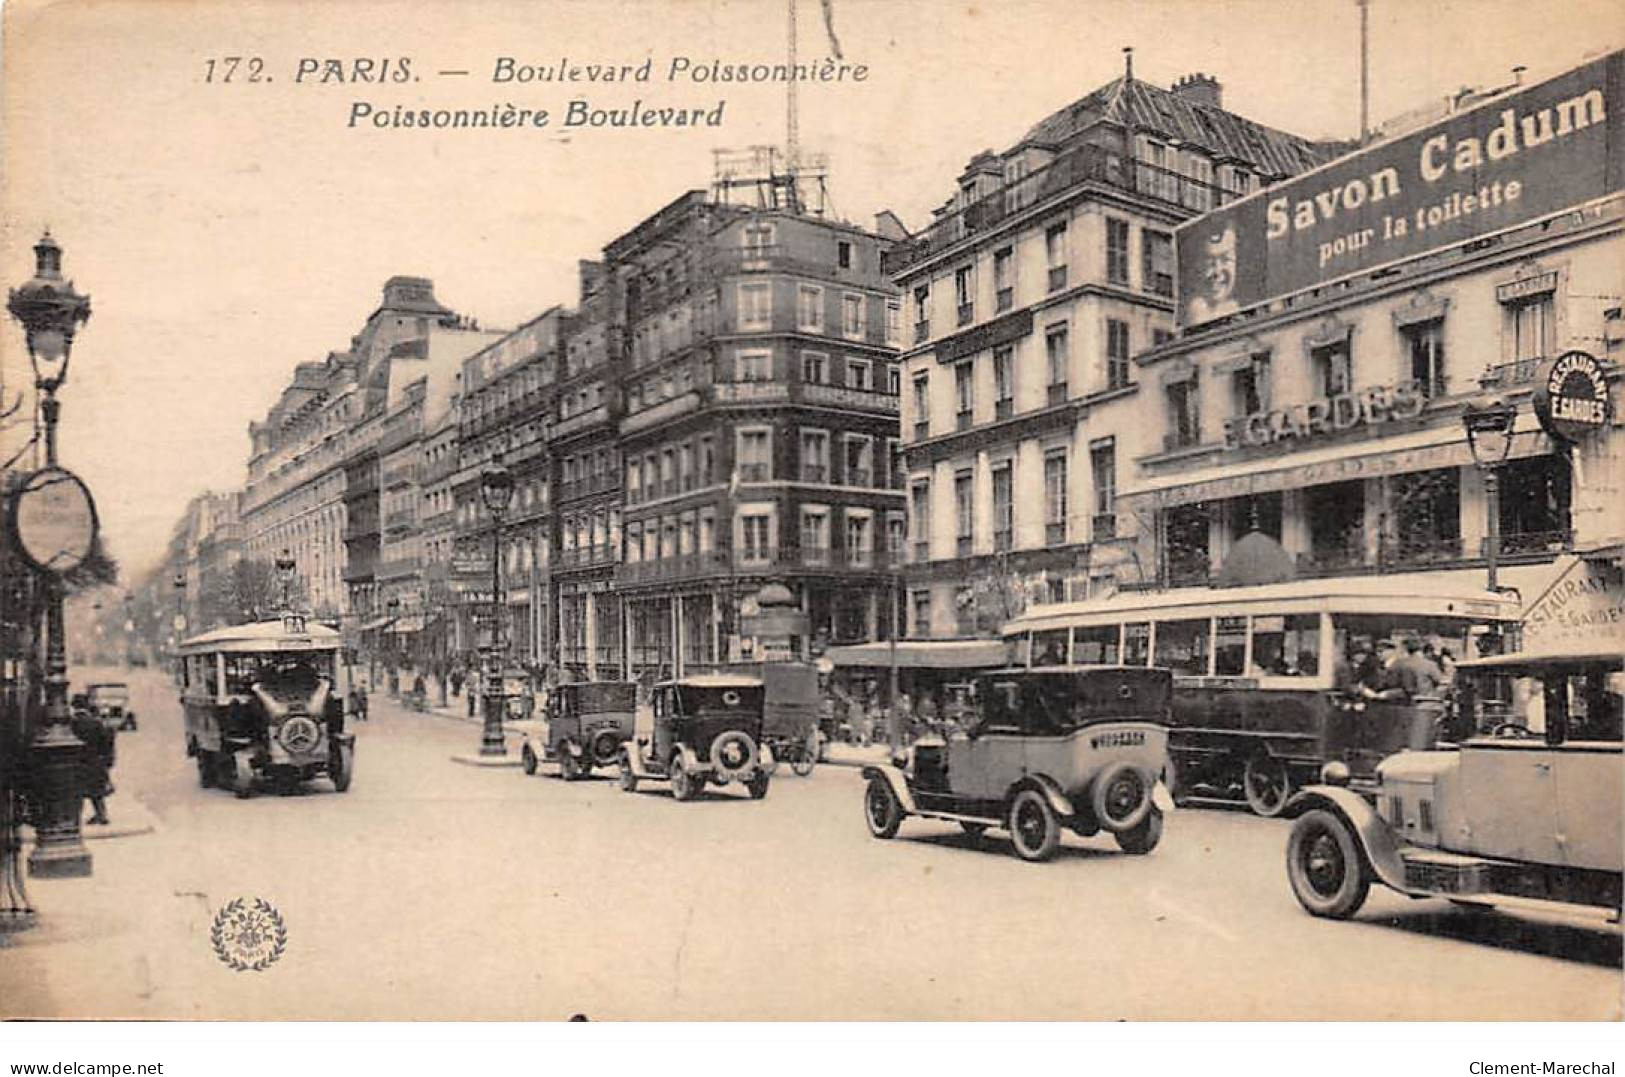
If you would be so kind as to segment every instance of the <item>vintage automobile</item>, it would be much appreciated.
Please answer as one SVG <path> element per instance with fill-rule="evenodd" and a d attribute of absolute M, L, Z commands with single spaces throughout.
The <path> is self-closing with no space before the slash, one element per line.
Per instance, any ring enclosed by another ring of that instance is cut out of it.
<path fill-rule="evenodd" d="M 325 774 L 341 794 L 351 787 L 354 763 L 354 733 L 346 732 L 342 693 L 335 687 L 340 640 L 338 631 L 293 616 L 214 630 L 187 640 L 178 648 L 187 755 L 196 759 L 200 785 L 228 787 L 239 797 L 249 797 L 260 780 L 270 781 L 280 792 L 293 792 L 300 782 Z"/>
<path fill-rule="evenodd" d="M 88 707 L 107 728 L 116 731 L 130 730 L 134 731 L 138 728 L 136 714 L 129 707 L 130 692 L 128 685 L 122 682 L 100 682 L 88 685 L 86 692 Z"/>
<path fill-rule="evenodd" d="M 525 734 L 520 753 L 525 773 L 534 775 L 542 762 L 558 762 L 560 776 L 567 782 L 588 776 L 595 767 L 610 767 L 618 762 L 622 744 L 633 737 L 636 706 L 636 683 L 611 681 L 561 684 L 553 690 L 541 721 L 514 724 Z"/>
<path fill-rule="evenodd" d="M 975 683 L 976 710 L 966 731 L 920 738 L 909 750 L 902 764 L 866 766 L 865 816 L 872 836 L 892 839 L 906 816 L 953 821 L 975 836 L 992 827 L 1009 830 L 1017 856 L 1030 861 L 1043 861 L 1057 852 L 1063 827 L 1086 837 L 1107 829 L 1126 853 L 1148 854 L 1160 841 L 1164 812 L 1174 808 L 1163 782 L 1173 686 L 1170 672 L 1156 668 L 1099 667 L 1063 670 L 1015 670 L 983 675 Z"/>
<path fill-rule="evenodd" d="M 1618 922 L 1622 891 L 1622 817 L 1621 714 L 1625 693 L 1625 661 L 1617 644 L 1606 639 L 1560 654 L 1513 653 L 1458 663 L 1455 698 L 1444 720 L 1446 742 L 1436 750 L 1401 752 L 1379 763 L 1375 787 L 1352 790 L 1343 763 L 1327 764 L 1322 784 L 1303 789 L 1283 813 L 1296 819 L 1287 843 L 1287 875 L 1300 905 L 1316 916 L 1345 919 L 1361 909 L 1373 880 L 1414 898 L 1442 896 L 1459 905 L 1489 905 L 1524 899 L 1606 909 Z"/>
<path fill-rule="evenodd" d="M 640 780 L 668 780 L 675 800 L 695 799 L 708 782 L 721 786 L 737 781 L 745 785 L 752 799 L 761 799 L 768 791 L 773 763 L 772 751 L 762 741 L 764 686 L 759 678 L 730 674 L 703 674 L 655 684 L 651 698 L 653 727 L 649 736 L 638 735 L 621 747 L 619 780 L 622 790 L 635 791 Z"/>
<path fill-rule="evenodd" d="M 762 664 L 761 671 L 764 687 L 763 722 L 763 742 L 771 750 L 774 760 L 788 762 L 796 775 L 804 777 L 812 773 L 820 751 L 819 724 L 820 695 L 817 669 L 806 663 L 777 662 Z"/>

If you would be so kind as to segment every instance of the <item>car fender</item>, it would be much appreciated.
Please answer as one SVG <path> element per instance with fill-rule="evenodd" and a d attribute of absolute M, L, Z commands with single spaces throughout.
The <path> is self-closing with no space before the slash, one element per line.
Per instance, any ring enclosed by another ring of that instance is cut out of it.
<path fill-rule="evenodd" d="M 631 741 L 622 746 L 621 760 L 625 762 L 635 776 L 642 778 L 647 778 L 652 776 L 645 764 L 641 745 Z"/>
<path fill-rule="evenodd" d="M 881 779 L 887 781 L 905 812 L 913 815 L 917 810 L 903 771 L 892 765 L 869 764 L 863 767 L 861 773 L 866 781 Z"/>
<path fill-rule="evenodd" d="M 1393 833 L 1367 800 L 1352 790 L 1340 786 L 1316 785 L 1305 787 L 1292 797 L 1281 811 L 1281 818 L 1295 819 L 1313 809 L 1322 809 L 1332 812 L 1346 821 L 1361 847 L 1369 864 L 1381 882 L 1401 892 L 1407 892 L 1404 868 Z"/>
<path fill-rule="evenodd" d="M 1013 784 L 1007 791 L 1005 799 L 1006 806 L 1024 789 L 1033 788 L 1038 790 L 1048 801 L 1052 809 L 1063 819 L 1072 819 L 1078 814 L 1071 800 L 1056 781 L 1047 775 L 1041 773 L 1027 775 Z"/>
<path fill-rule="evenodd" d="M 708 762 L 702 762 L 689 745 L 679 743 L 677 747 L 677 753 L 682 760 L 684 769 L 691 773 L 709 773 L 712 769 Z"/>

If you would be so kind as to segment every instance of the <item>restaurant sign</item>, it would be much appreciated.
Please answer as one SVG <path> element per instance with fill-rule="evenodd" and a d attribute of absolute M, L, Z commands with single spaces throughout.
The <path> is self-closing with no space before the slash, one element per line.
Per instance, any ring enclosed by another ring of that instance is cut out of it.
<path fill-rule="evenodd" d="M 1607 380 L 1601 363 L 1589 353 L 1575 350 L 1546 361 L 1536 371 L 1533 401 L 1535 412 L 1543 427 L 1556 438 L 1573 443 L 1598 432 L 1608 423 L 1610 409 Z"/>
<path fill-rule="evenodd" d="M 1572 556 L 1558 561 L 1560 569 L 1552 584 L 1528 608 L 1522 626 L 1523 650 L 1535 653 L 1549 653 L 1572 649 L 1586 651 L 1625 647 L 1625 573 L 1607 559 L 1588 559 Z"/>
<path fill-rule="evenodd" d="M 1625 52 L 1615 52 L 1545 82 L 1495 98 L 1435 124 L 1353 154 L 1190 221 L 1176 232 L 1182 324 L 1201 324 L 1268 301 L 1531 222 L 1595 201 L 1621 189 L 1621 168 L 1625 161 L 1625 119 L 1621 100 Z"/>
<path fill-rule="evenodd" d="M 1415 418 L 1421 414 L 1426 401 L 1420 381 L 1413 380 L 1394 386 L 1380 386 L 1344 393 L 1278 409 L 1261 411 L 1228 419 L 1224 423 L 1225 447 L 1230 450 L 1269 445 L 1284 441 L 1340 432 L 1364 425 L 1378 425 L 1389 421 Z"/>

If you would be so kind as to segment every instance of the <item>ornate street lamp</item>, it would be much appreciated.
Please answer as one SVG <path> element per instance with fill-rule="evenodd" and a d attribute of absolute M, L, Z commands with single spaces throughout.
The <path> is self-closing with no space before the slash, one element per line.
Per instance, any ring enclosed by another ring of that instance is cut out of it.
<path fill-rule="evenodd" d="M 297 563 L 288 549 L 283 548 L 274 562 L 274 567 L 281 586 L 281 609 L 285 612 L 291 610 L 291 588 L 297 567 Z"/>
<path fill-rule="evenodd" d="M 29 873 L 41 877 L 89 876 L 92 858 L 82 842 L 79 825 L 83 798 L 78 766 L 83 744 L 71 733 L 65 641 L 63 573 L 84 559 L 61 547 L 41 564 L 47 599 L 45 701 L 45 723 L 33 742 L 36 845 L 29 859 Z M 27 349 L 34 372 L 45 439 L 46 469 L 34 477 L 48 476 L 59 493 L 45 496 L 50 502 L 74 484 L 82 496 L 82 507 L 53 504 L 43 519 L 42 531 L 53 531 L 50 516 L 60 524 L 67 514 L 89 516 L 89 538 L 94 534 L 94 509 L 87 490 L 73 476 L 57 467 L 56 431 L 61 407 L 55 395 L 67 376 L 75 332 L 90 317 L 90 297 L 78 294 L 61 273 L 62 250 L 47 231 L 35 246 L 36 266 L 34 278 L 9 292 L 7 309 L 25 330 Z M 12 503 L 20 531 L 21 496 Z"/>
<path fill-rule="evenodd" d="M 1486 557 L 1488 591 L 1499 591 L 1497 572 L 1500 549 L 1499 494 L 1498 470 L 1509 457 L 1513 441 L 1513 430 L 1517 415 L 1516 406 L 1502 399 L 1496 399 L 1481 407 L 1468 405 L 1463 414 L 1463 422 L 1472 456 L 1483 477 L 1487 512 Z"/>
<path fill-rule="evenodd" d="M 504 654 L 501 623 L 501 558 L 500 543 L 502 519 L 511 502 L 515 485 L 512 473 L 502 464 L 500 455 L 495 455 L 481 472 L 480 483 L 482 501 L 492 515 L 492 589 L 490 646 L 488 651 L 484 717 L 480 756 L 506 756 L 506 748 L 502 728 Z"/>

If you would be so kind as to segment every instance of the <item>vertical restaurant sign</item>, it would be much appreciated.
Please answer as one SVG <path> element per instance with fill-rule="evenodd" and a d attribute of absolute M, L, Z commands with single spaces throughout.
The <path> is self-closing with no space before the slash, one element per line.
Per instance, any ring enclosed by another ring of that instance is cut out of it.
<path fill-rule="evenodd" d="M 1195 326 L 1276 298 L 1550 216 L 1621 190 L 1625 149 L 1625 51 L 1618 51 L 1531 87 L 1487 101 L 1471 110 L 1349 156 L 1184 223 L 1177 232 L 1180 321 Z"/>

